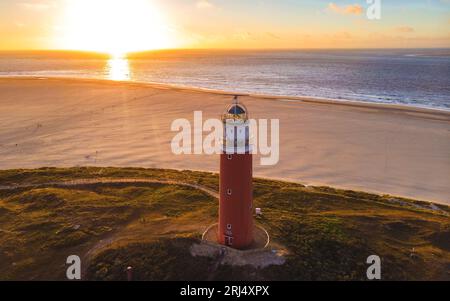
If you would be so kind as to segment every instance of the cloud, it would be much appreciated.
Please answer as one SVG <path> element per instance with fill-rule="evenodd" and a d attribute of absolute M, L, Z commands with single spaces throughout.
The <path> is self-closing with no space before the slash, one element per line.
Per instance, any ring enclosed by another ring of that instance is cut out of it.
<path fill-rule="evenodd" d="M 414 28 L 407 26 L 399 26 L 401 27 L 397 27 L 396 30 L 397 32 L 406 33 L 413 33 L 415 31 Z"/>
<path fill-rule="evenodd" d="M 200 9 L 209 8 L 213 7 L 213 4 L 207 0 L 198 0 L 196 4 L 197 8 L 202 8 Z"/>
<path fill-rule="evenodd" d="M 357 4 L 342 6 L 340 6 L 334 3 L 329 3 L 327 9 L 328 7 L 328 10 L 338 14 L 349 15 L 361 15 L 363 12 L 363 8 L 361 5 Z"/>

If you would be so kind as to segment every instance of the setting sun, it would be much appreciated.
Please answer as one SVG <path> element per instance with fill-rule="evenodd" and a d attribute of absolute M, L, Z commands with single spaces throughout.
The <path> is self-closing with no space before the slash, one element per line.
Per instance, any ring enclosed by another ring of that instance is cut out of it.
<path fill-rule="evenodd" d="M 68 0 L 66 5 L 62 23 L 65 34 L 62 44 L 63 48 L 69 49 L 104 52 L 109 53 L 115 56 L 119 56 L 128 52 L 154 49 L 169 48 L 173 46 L 166 21 L 164 17 L 158 9 L 151 1 L 142 0 Z"/>

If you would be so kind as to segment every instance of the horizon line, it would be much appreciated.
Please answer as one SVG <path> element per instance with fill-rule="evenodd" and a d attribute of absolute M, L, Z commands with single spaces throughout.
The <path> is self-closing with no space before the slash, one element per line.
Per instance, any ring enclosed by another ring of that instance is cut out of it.
<path fill-rule="evenodd" d="M 395 50 L 422 49 L 426 49 L 428 50 L 433 49 L 450 50 L 450 47 L 332 47 L 334 48 L 327 47 L 304 47 L 282 48 L 211 48 L 203 48 L 200 47 L 196 48 L 169 48 L 153 49 L 141 50 L 125 52 L 125 54 L 134 54 L 150 52 L 171 51 L 208 51 L 206 50 L 215 51 L 278 51 L 313 50 Z M 112 54 L 107 52 L 101 51 L 90 50 L 74 49 L 43 49 L 0 49 L 0 52 L 65 52 L 88 53 L 108 55 Z"/>

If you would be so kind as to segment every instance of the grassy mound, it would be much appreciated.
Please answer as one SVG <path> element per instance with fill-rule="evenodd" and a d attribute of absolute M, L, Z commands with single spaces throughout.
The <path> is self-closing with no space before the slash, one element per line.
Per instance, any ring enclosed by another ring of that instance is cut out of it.
<path fill-rule="evenodd" d="M 191 244 L 198 242 L 203 230 L 217 219 L 218 204 L 216 199 L 205 192 L 182 184 L 187 183 L 218 190 L 218 175 L 199 172 L 129 168 L 44 168 L 35 170 L 16 170 L 0 171 L 0 186 L 19 185 L 13 189 L 0 189 L 0 280 L 65 280 L 66 257 L 75 254 L 81 256 L 85 279 L 98 280 L 124 280 L 126 266 L 133 266 L 135 280 L 203 280 L 207 279 L 228 280 L 365 280 L 367 267 L 366 258 L 374 253 L 382 258 L 382 279 L 407 280 L 450 280 L 450 228 L 449 207 L 419 201 L 323 187 L 305 187 L 300 184 L 254 179 L 255 206 L 263 208 L 263 216 L 256 221 L 268 230 L 274 243 L 285 247 L 289 251 L 284 266 L 270 266 L 263 269 L 222 265 L 217 268 L 214 258 L 192 257 L 188 251 Z M 81 179 L 147 179 L 181 182 L 178 186 L 158 183 L 95 183 L 66 186 L 57 183 Z"/>

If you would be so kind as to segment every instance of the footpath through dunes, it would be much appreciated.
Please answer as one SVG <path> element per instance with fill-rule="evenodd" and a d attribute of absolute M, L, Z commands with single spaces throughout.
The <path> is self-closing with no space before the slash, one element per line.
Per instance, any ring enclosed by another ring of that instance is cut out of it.
<path fill-rule="evenodd" d="M 220 195 L 216 191 L 201 185 L 178 181 L 137 178 L 104 178 L 94 179 L 79 179 L 60 182 L 52 182 L 36 184 L 20 184 L 5 186 L 0 186 L 0 190 L 32 189 L 44 188 L 45 187 L 68 188 L 73 188 L 90 185 L 102 185 L 129 184 L 133 185 L 152 184 L 177 185 L 188 187 L 200 190 L 210 195 L 214 198 L 218 199 Z M 82 271 L 83 279 L 86 275 L 86 269 L 89 265 L 90 260 L 100 251 L 104 250 L 106 248 L 110 247 L 119 240 L 121 236 L 121 232 L 113 232 L 100 240 L 90 248 L 82 257 L 83 267 Z M 126 227 L 131 227 L 138 220 L 132 220 Z M 146 219 L 141 217 L 139 221 L 145 220 Z"/>
<path fill-rule="evenodd" d="M 263 214 L 255 220 L 270 233 L 271 241 L 270 249 L 285 250 L 284 264 L 257 268 L 249 266 L 235 266 L 224 260 L 218 265 L 215 257 L 195 256 L 191 253 L 191 247 L 200 242 L 201 236 L 207 227 L 217 221 L 218 203 L 216 199 L 219 179 L 217 174 L 200 172 L 133 168 L 44 168 L 33 170 L 12 170 L 0 171 L 0 182 L 4 187 L 0 191 L 0 279 L 33 280 L 65 280 L 65 261 L 68 255 L 78 254 L 85 259 L 84 275 L 93 280 L 124 280 L 126 267 L 133 266 L 135 280 L 206 280 L 210 278 L 223 280 L 365 280 L 367 256 L 377 254 L 383 259 L 383 278 L 397 280 L 450 280 L 450 217 L 450 207 L 391 196 L 382 196 L 367 193 L 262 179 L 254 179 L 254 206 L 262 209 Z M 208 274 L 213 269 L 214 275 Z"/>
<path fill-rule="evenodd" d="M 172 180 L 159 180 L 155 179 L 135 178 L 99 178 L 97 179 L 87 178 L 85 179 L 78 179 L 60 182 L 50 182 L 35 184 L 24 184 L 8 185 L 0 186 L 0 190 L 30 189 L 45 187 L 58 187 L 67 188 L 86 185 L 105 184 L 157 184 L 176 185 L 185 186 L 197 189 L 205 192 L 216 198 L 219 198 L 219 193 L 207 187 L 201 185 Z"/>

